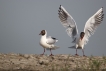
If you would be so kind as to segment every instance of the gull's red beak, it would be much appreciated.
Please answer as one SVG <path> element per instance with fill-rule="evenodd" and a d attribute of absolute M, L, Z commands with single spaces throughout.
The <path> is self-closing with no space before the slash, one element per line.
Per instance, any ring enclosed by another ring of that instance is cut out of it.
<path fill-rule="evenodd" d="M 42 33 L 38 34 L 41 35 L 41 34 Z"/>
<path fill-rule="evenodd" d="M 82 37 L 81 40 L 83 39 Z"/>

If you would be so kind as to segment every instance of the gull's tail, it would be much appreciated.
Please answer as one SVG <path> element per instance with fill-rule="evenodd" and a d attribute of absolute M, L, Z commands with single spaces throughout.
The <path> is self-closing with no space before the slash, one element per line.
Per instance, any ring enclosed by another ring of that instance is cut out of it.
<path fill-rule="evenodd" d="M 76 46 L 70 46 L 72 47 L 67 47 L 69 48 L 76 49 Z M 77 47 L 77 49 L 83 49 L 81 47 Z"/>
<path fill-rule="evenodd" d="M 76 47 L 74 46 L 70 46 L 72 47 L 67 47 L 69 48 L 76 49 Z"/>

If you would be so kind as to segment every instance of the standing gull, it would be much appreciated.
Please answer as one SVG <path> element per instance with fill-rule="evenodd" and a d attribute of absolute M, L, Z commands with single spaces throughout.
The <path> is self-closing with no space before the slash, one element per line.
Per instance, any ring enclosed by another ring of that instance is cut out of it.
<path fill-rule="evenodd" d="M 71 47 L 68 48 L 75 48 L 76 50 L 76 54 L 74 55 L 79 55 L 77 53 L 77 49 L 82 49 L 83 55 L 84 56 L 85 56 L 84 53 L 84 45 L 86 45 L 89 40 L 89 37 L 94 33 L 96 29 L 103 20 L 104 16 L 103 11 L 103 7 L 98 10 L 94 15 L 89 18 L 85 25 L 84 30 L 84 31 L 80 33 L 80 36 L 78 36 L 78 31 L 77 26 L 75 21 L 70 14 L 66 11 L 64 7 L 60 5 L 58 12 L 59 18 L 61 23 L 66 29 L 67 34 L 71 37 L 72 37 L 73 41 L 71 42 L 76 44 L 75 45 Z"/>
<path fill-rule="evenodd" d="M 49 36 L 47 38 L 47 31 L 46 30 L 42 30 L 40 34 L 38 35 L 41 35 L 40 44 L 44 49 L 44 51 L 42 55 L 44 55 L 45 49 L 45 47 L 48 51 L 49 49 L 51 53 L 50 57 L 51 56 L 53 55 L 51 51 L 52 50 L 54 50 L 60 47 L 57 46 L 53 44 L 58 41 L 56 38 Z"/>

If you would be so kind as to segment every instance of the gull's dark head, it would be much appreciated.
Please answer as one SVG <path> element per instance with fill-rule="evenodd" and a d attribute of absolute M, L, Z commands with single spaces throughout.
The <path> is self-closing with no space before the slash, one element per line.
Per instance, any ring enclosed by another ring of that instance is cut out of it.
<path fill-rule="evenodd" d="M 82 40 L 85 34 L 86 33 L 82 32 L 80 34 L 81 41 Z"/>
<path fill-rule="evenodd" d="M 46 31 L 44 30 L 42 30 L 39 35 L 43 35 L 42 36 L 46 34 Z"/>

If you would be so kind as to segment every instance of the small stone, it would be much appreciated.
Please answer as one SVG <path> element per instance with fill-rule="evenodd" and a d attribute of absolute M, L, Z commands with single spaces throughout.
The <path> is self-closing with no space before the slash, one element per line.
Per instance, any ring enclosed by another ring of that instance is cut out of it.
<path fill-rule="evenodd" d="M 25 54 L 24 57 L 28 59 L 30 56 L 27 54 Z"/>
<path fill-rule="evenodd" d="M 74 62 L 73 58 L 71 61 Z"/>
<path fill-rule="evenodd" d="M 43 65 L 43 64 L 47 65 L 49 62 L 50 61 L 46 60 L 40 59 L 39 62 L 39 64 Z"/>

